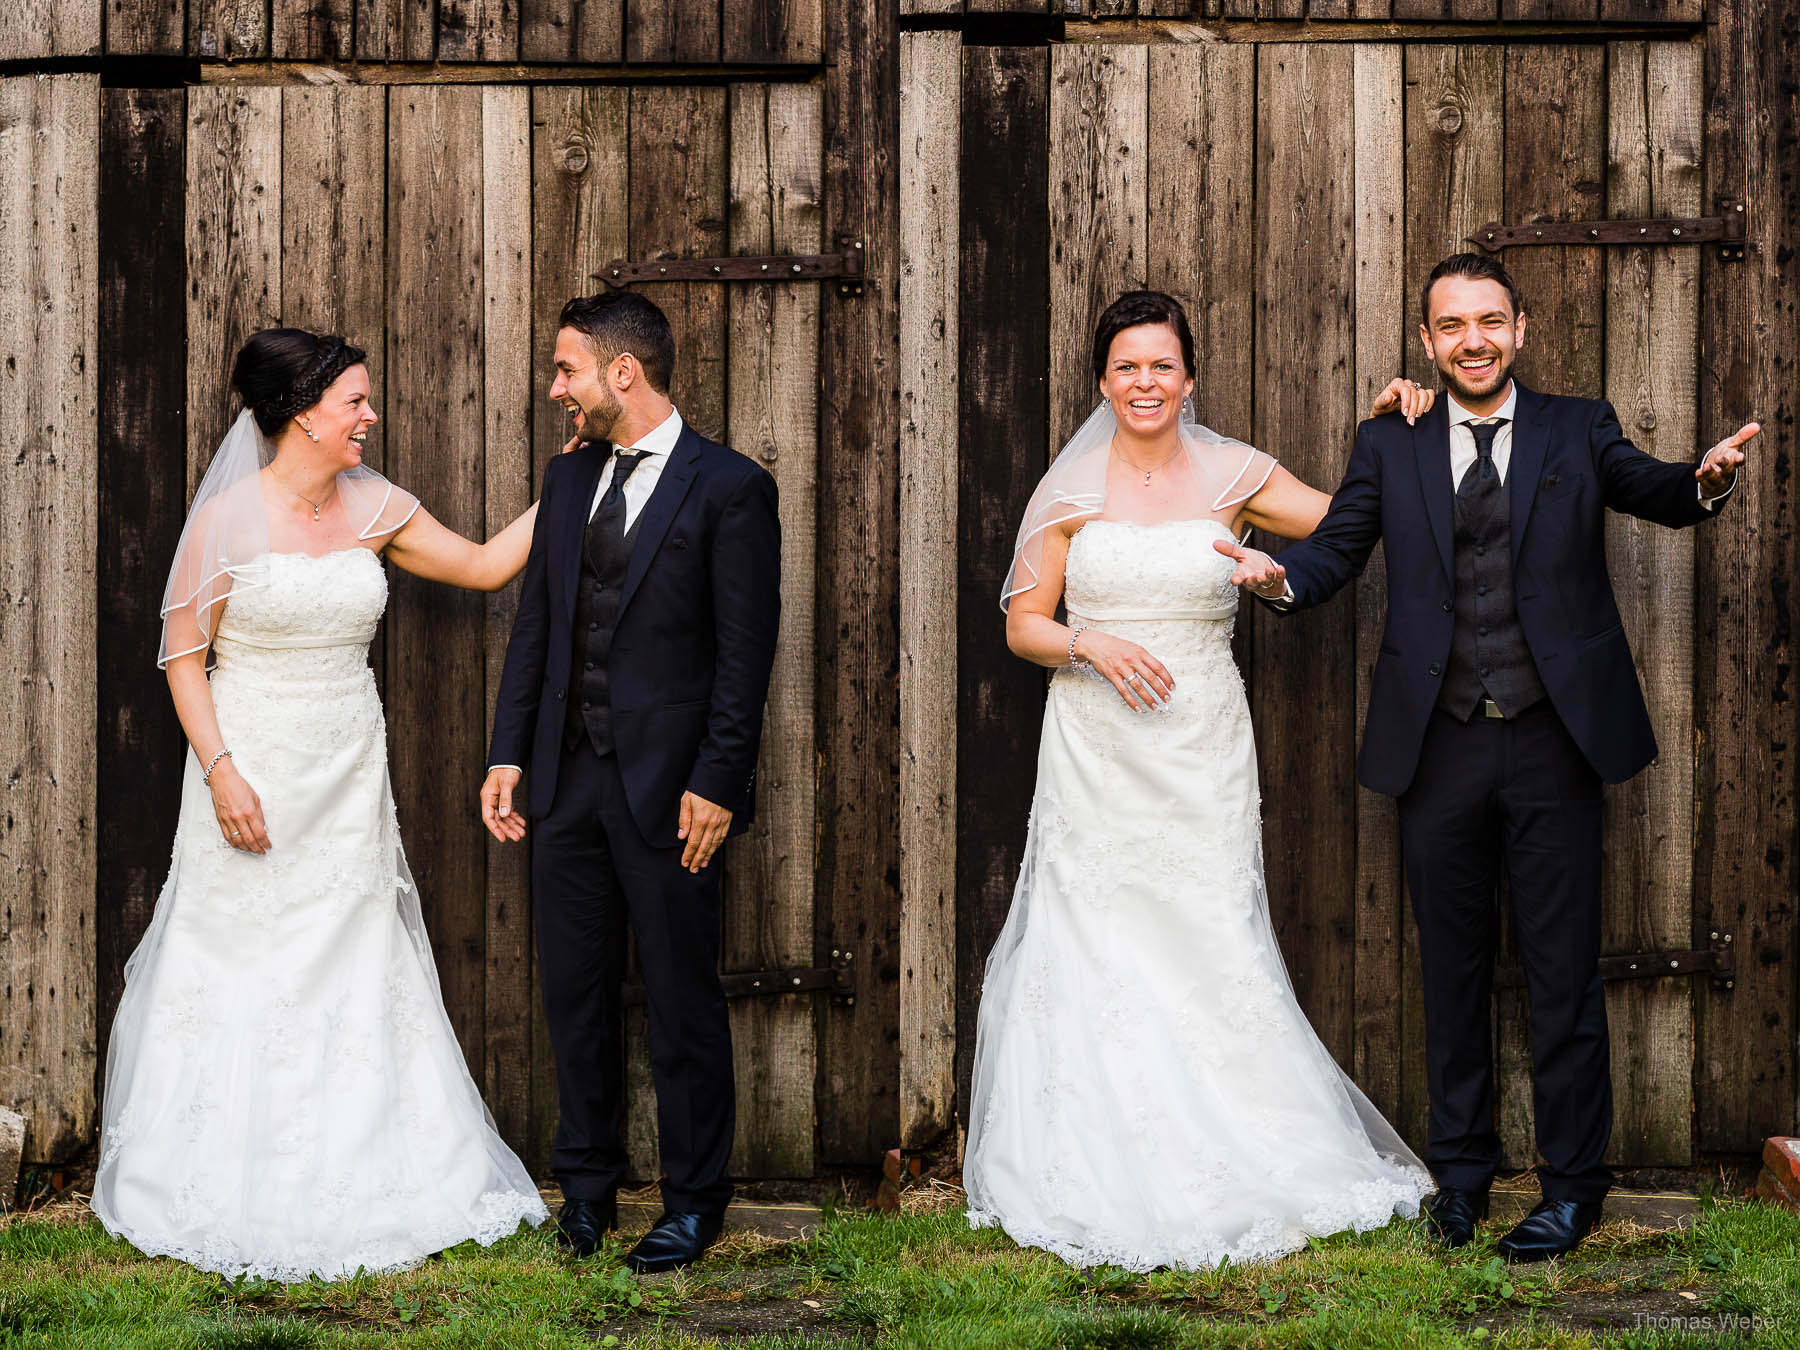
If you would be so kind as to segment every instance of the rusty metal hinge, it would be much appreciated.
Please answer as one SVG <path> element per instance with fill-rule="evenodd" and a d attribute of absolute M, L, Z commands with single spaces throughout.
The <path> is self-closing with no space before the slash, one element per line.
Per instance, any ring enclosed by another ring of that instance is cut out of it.
<path fill-rule="evenodd" d="M 1735 965 L 1731 933 L 1713 932 L 1709 947 L 1701 950 L 1644 952 L 1602 956 L 1599 960 L 1599 972 L 1603 981 L 1708 975 L 1716 988 L 1731 989 L 1734 983 Z M 1495 987 L 1500 988 L 1522 988 L 1527 984 L 1522 967 L 1502 966 L 1495 970 Z"/>
<path fill-rule="evenodd" d="M 804 993 L 819 991 L 831 993 L 834 1002 L 845 1005 L 854 1004 L 855 986 L 851 951 L 833 950 L 831 966 L 814 968 L 791 968 L 722 974 L 720 978 L 726 998 L 731 999 Z M 624 985 L 623 1001 L 626 1006 L 639 1007 L 647 1005 L 647 994 L 641 981 Z"/>
<path fill-rule="evenodd" d="M 603 268 L 599 278 L 609 286 L 622 288 L 641 283 L 696 281 L 737 282 L 805 281 L 835 279 L 841 296 L 861 296 L 864 288 L 863 242 L 845 235 L 838 240 L 839 252 L 816 255 L 779 255 L 706 258 L 672 258 L 635 262 L 615 258 Z"/>
<path fill-rule="evenodd" d="M 1716 242 L 1721 245 L 1719 256 L 1725 260 L 1742 260 L 1745 255 L 1746 219 L 1744 202 L 1722 198 L 1718 217 L 1549 222 L 1508 226 L 1491 221 L 1466 240 L 1490 254 L 1505 248 L 1538 245 L 1677 245 Z"/>

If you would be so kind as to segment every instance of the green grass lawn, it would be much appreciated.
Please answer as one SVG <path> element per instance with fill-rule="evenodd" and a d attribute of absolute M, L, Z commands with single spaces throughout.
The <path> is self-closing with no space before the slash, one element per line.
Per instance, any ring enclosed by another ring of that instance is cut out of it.
<path fill-rule="evenodd" d="M 1112 1269 L 1077 1271 L 1044 1254 L 1021 1251 L 997 1231 L 970 1232 L 958 1209 L 890 1216 L 834 1213 L 816 1237 L 797 1243 L 733 1234 L 700 1266 L 675 1276 L 636 1280 L 618 1262 L 623 1245 L 588 1263 L 564 1259 L 546 1232 L 522 1233 L 488 1250 L 467 1244 L 407 1274 L 292 1286 L 219 1280 L 166 1260 L 146 1260 L 70 1208 L 8 1218 L 0 1228 L 0 1346 L 268 1348 L 411 1346 L 477 1347 L 736 1346 L 759 1350 L 862 1344 L 940 1350 L 1173 1350 L 1177 1347 L 1574 1347 L 1800 1346 L 1800 1216 L 1742 1201 L 1708 1201 L 1691 1229 L 1667 1233 L 1608 1223 L 1574 1257 L 1544 1266 L 1507 1268 L 1491 1252 L 1498 1223 L 1474 1247 L 1449 1255 L 1434 1248 L 1414 1223 L 1329 1240 L 1271 1266 L 1140 1276 Z"/>

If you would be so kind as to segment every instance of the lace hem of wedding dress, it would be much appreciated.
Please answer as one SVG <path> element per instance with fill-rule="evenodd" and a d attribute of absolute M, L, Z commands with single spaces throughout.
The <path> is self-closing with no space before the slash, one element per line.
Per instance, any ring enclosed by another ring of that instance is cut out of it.
<path fill-rule="evenodd" d="M 113 1235 L 129 1242 L 146 1256 L 174 1258 L 198 1269 L 233 1279 L 241 1277 L 287 1283 L 343 1279 L 359 1274 L 380 1275 L 415 1269 L 431 1256 L 472 1239 L 485 1248 L 515 1233 L 521 1221 L 537 1226 L 549 1217 L 540 1196 L 494 1190 L 481 1196 L 471 1222 L 442 1225 L 437 1230 L 378 1238 L 347 1250 L 326 1250 L 321 1243 L 284 1253 L 246 1253 L 227 1237 L 215 1234 L 200 1247 L 140 1237 L 117 1228 L 101 1214 L 102 1225 Z"/>
<path fill-rule="evenodd" d="M 1215 1268 L 1228 1262 L 1235 1265 L 1270 1262 L 1303 1249 L 1311 1240 L 1351 1230 L 1361 1233 L 1381 1228 L 1396 1218 L 1417 1218 L 1424 1196 L 1436 1188 L 1428 1175 L 1405 1168 L 1402 1179 L 1356 1183 L 1348 1193 L 1325 1201 L 1295 1221 L 1272 1213 L 1253 1222 L 1236 1242 L 1204 1229 L 1177 1234 L 1149 1235 L 1093 1230 L 1086 1240 L 1076 1241 L 1063 1234 L 1009 1224 L 1003 1215 L 971 1205 L 966 1215 L 971 1229 L 1000 1228 L 1020 1246 L 1045 1250 L 1077 1268 L 1112 1266 L 1143 1274 L 1160 1268 L 1195 1270 Z"/>

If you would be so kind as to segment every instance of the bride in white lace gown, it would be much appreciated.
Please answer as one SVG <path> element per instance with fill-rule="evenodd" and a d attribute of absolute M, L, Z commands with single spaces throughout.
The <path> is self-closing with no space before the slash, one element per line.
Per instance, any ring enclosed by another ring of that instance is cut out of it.
<path fill-rule="evenodd" d="M 190 745 L 171 868 L 148 930 L 130 961 L 109 1048 L 94 1210 L 108 1230 L 150 1254 L 174 1256 L 206 1270 L 289 1281 L 402 1268 L 470 1237 L 487 1244 L 547 1215 L 534 1183 L 498 1135 L 470 1076 L 444 1008 L 417 895 L 401 845 L 387 769 L 386 726 L 366 652 L 388 597 L 381 552 L 416 574 L 492 590 L 522 567 L 535 508 L 483 547 L 454 535 L 381 477 L 359 467 L 361 434 L 375 421 L 360 351 L 293 329 L 252 337 L 234 376 L 248 403 L 196 500 L 171 579 L 162 657 Z"/>
<path fill-rule="evenodd" d="M 970 1220 L 1082 1265 L 1194 1268 L 1277 1257 L 1326 1234 L 1413 1215 L 1431 1184 L 1424 1168 L 1330 1057 L 1294 998 L 1269 919 L 1262 865 L 1258 778 L 1250 715 L 1229 644 L 1237 605 L 1232 562 L 1217 550 L 1247 524 L 1298 536 L 1310 532 L 1328 502 L 1258 452 L 1181 420 L 1193 363 L 1185 316 L 1167 296 L 1139 292 L 1116 301 L 1101 321 L 1094 364 L 1107 400 L 1060 456 L 1032 500 L 1007 588 L 1009 642 L 1015 651 L 1052 669 L 1026 850 L 1011 912 L 988 961 L 981 1005 L 965 1171 Z M 1380 406 L 1419 396 L 1397 382 Z"/>

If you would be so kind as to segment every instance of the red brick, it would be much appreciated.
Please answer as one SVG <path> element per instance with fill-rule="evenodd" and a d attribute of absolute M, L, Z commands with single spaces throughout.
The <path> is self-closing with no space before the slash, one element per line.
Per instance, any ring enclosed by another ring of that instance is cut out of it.
<path fill-rule="evenodd" d="M 1762 1171 L 1751 1191 L 1751 1195 L 1800 1211 L 1800 1138 L 1772 1137 L 1765 1141 Z"/>

